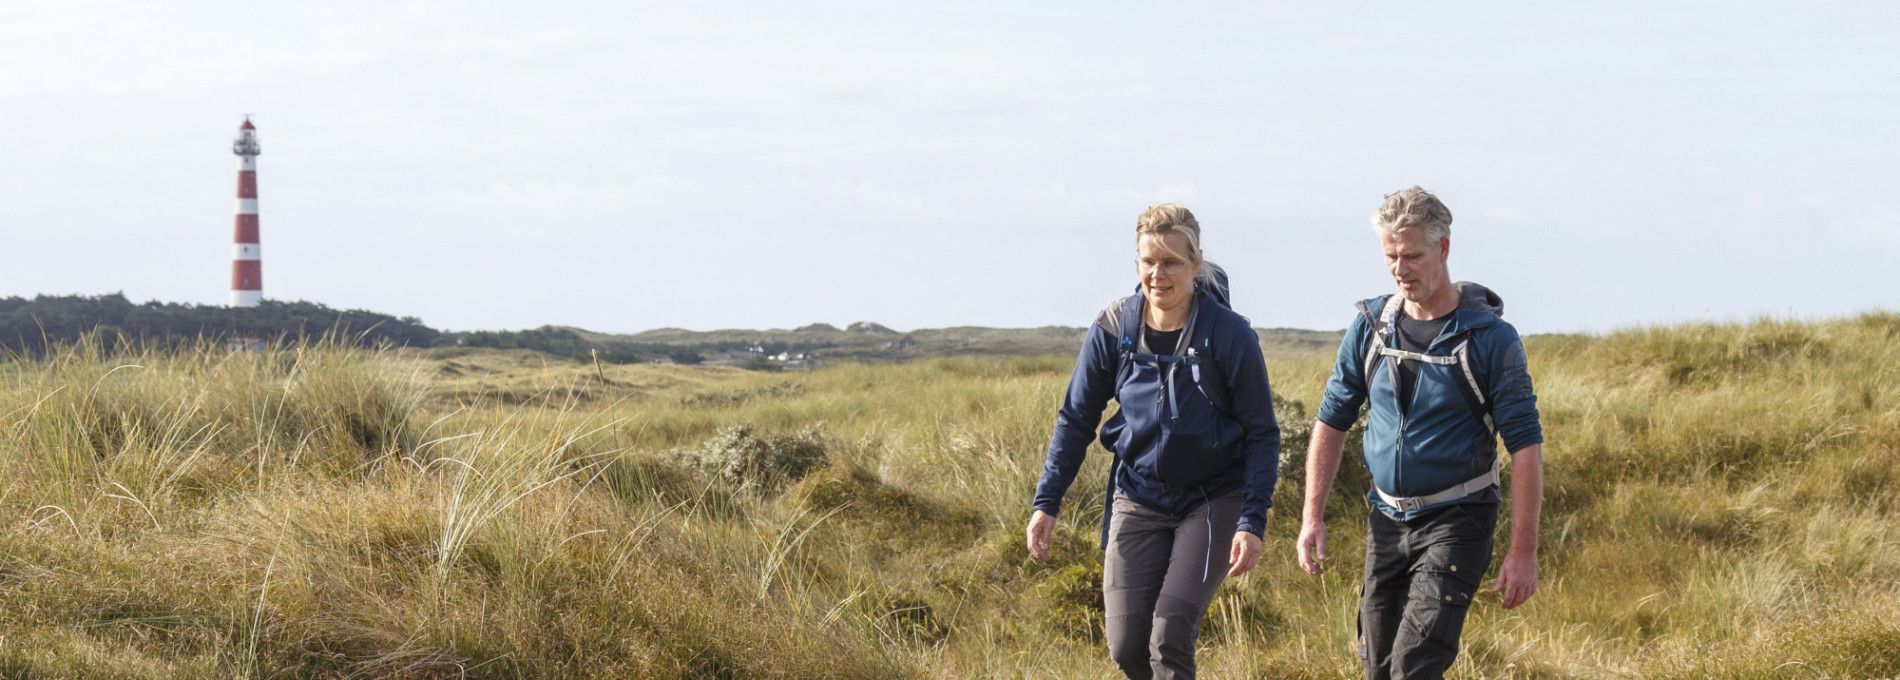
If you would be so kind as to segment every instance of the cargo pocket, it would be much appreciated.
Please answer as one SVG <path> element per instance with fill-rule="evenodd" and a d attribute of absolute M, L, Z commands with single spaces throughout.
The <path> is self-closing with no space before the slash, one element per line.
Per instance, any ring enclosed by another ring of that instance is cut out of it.
<path fill-rule="evenodd" d="M 1469 547 L 1459 551 L 1467 554 L 1435 555 L 1427 558 L 1428 564 L 1421 564 L 1414 578 L 1410 601 L 1406 614 L 1406 628 L 1430 646 L 1449 651 L 1456 651 L 1468 609 L 1476 595 L 1489 559 L 1487 544 L 1485 552 L 1478 552 Z"/>
<path fill-rule="evenodd" d="M 1454 563 L 1445 571 L 1439 573 L 1439 600 L 1441 604 L 1439 614 L 1427 632 L 1428 638 L 1450 648 L 1456 649 L 1466 614 L 1479 585 L 1475 577 L 1466 579 L 1467 572 L 1474 571 L 1466 569 Z"/>

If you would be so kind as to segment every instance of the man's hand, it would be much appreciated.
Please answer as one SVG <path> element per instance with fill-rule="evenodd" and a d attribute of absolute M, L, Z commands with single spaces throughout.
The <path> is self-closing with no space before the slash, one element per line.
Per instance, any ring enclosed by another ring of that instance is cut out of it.
<path fill-rule="evenodd" d="M 1539 578 L 1536 552 L 1513 550 L 1507 554 L 1492 590 L 1501 594 L 1504 609 L 1512 609 L 1530 599 L 1536 592 Z"/>
<path fill-rule="evenodd" d="M 1254 567 L 1258 562 L 1263 550 L 1261 539 L 1250 532 L 1244 531 L 1237 531 L 1234 535 L 1231 546 L 1229 562 L 1231 566 L 1227 573 L 1228 577 L 1235 577 L 1245 573 Z"/>
<path fill-rule="evenodd" d="M 1297 545 L 1298 561 L 1301 568 L 1315 577 L 1323 572 L 1323 561 L 1326 556 L 1324 546 L 1327 531 L 1323 522 L 1303 522 Z"/>
<path fill-rule="evenodd" d="M 1493 590 L 1502 594 L 1502 607 L 1511 609 L 1525 602 L 1536 593 L 1538 582 L 1537 548 L 1538 544 L 1538 524 L 1541 513 L 1542 485 L 1541 444 L 1533 444 L 1512 453 L 1512 487 L 1509 491 L 1512 505 L 1512 527 L 1510 547 Z"/>
<path fill-rule="evenodd" d="M 1322 421 L 1316 421 L 1309 443 L 1306 465 L 1307 480 L 1301 530 L 1296 544 L 1299 566 L 1311 575 L 1318 576 L 1323 572 L 1323 561 L 1326 556 L 1324 546 L 1326 535 L 1324 520 L 1326 498 L 1338 469 L 1346 435 L 1344 431 L 1336 429 Z"/>
<path fill-rule="evenodd" d="M 1026 528 L 1026 534 L 1027 546 L 1030 553 L 1036 560 L 1043 561 L 1048 560 L 1050 542 L 1056 521 L 1055 517 L 1037 508 L 1032 515 Z"/>

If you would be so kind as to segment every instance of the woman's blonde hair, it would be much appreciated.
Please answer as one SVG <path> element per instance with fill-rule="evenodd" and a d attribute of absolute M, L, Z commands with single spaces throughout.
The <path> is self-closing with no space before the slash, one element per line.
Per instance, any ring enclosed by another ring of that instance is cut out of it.
<path fill-rule="evenodd" d="M 1191 253 L 1180 253 L 1197 263 L 1194 278 L 1196 284 L 1213 285 L 1215 266 L 1204 257 L 1201 247 L 1201 234 L 1199 222 L 1188 209 L 1178 204 L 1167 203 L 1150 207 L 1138 217 L 1136 230 L 1137 242 L 1144 235 L 1153 235 L 1162 240 L 1165 248 L 1165 237 L 1170 234 L 1183 234 Z"/>

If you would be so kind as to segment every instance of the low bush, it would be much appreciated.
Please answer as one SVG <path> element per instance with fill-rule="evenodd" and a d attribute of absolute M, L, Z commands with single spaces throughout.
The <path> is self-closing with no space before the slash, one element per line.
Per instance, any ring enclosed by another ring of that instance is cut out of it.
<path fill-rule="evenodd" d="M 696 448 L 676 452 L 680 457 L 705 473 L 734 486 L 772 494 L 823 466 L 828 454 L 828 444 L 815 424 L 792 434 L 760 433 L 750 425 L 724 427 Z"/>

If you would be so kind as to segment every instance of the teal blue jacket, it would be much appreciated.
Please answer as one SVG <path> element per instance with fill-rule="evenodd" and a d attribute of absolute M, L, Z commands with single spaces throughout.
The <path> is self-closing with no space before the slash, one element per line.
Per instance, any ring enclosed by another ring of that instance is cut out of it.
<path fill-rule="evenodd" d="M 1481 475 L 1495 464 L 1498 437 L 1512 453 L 1543 441 L 1541 425 L 1521 340 L 1515 328 L 1501 318 L 1502 299 L 1478 284 L 1460 282 L 1460 304 L 1425 354 L 1444 356 L 1469 335 L 1468 359 L 1497 431 L 1495 435 L 1466 396 L 1461 365 L 1417 364 L 1417 380 L 1406 408 L 1400 408 L 1393 380 L 1396 373 L 1376 366 L 1370 376 L 1362 375 L 1381 312 L 1393 295 L 1364 299 L 1343 339 L 1319 409 L 1318 420 L 1343 432 L 1357 421 L 1362 404 L 1368 407 L 1363 456 L 1374 483 L 1389 495 L 1403 497 L 1427 496 Z M 1380 501 L 1375 493 L 1368 493 L 1369 500 L 1392 518 L 1404 519 L 1432 509 L 1433 505 L 1405 513 Z M 1498 493 L 1491 491 L 1439 504 L 1498 501 Z"/>

